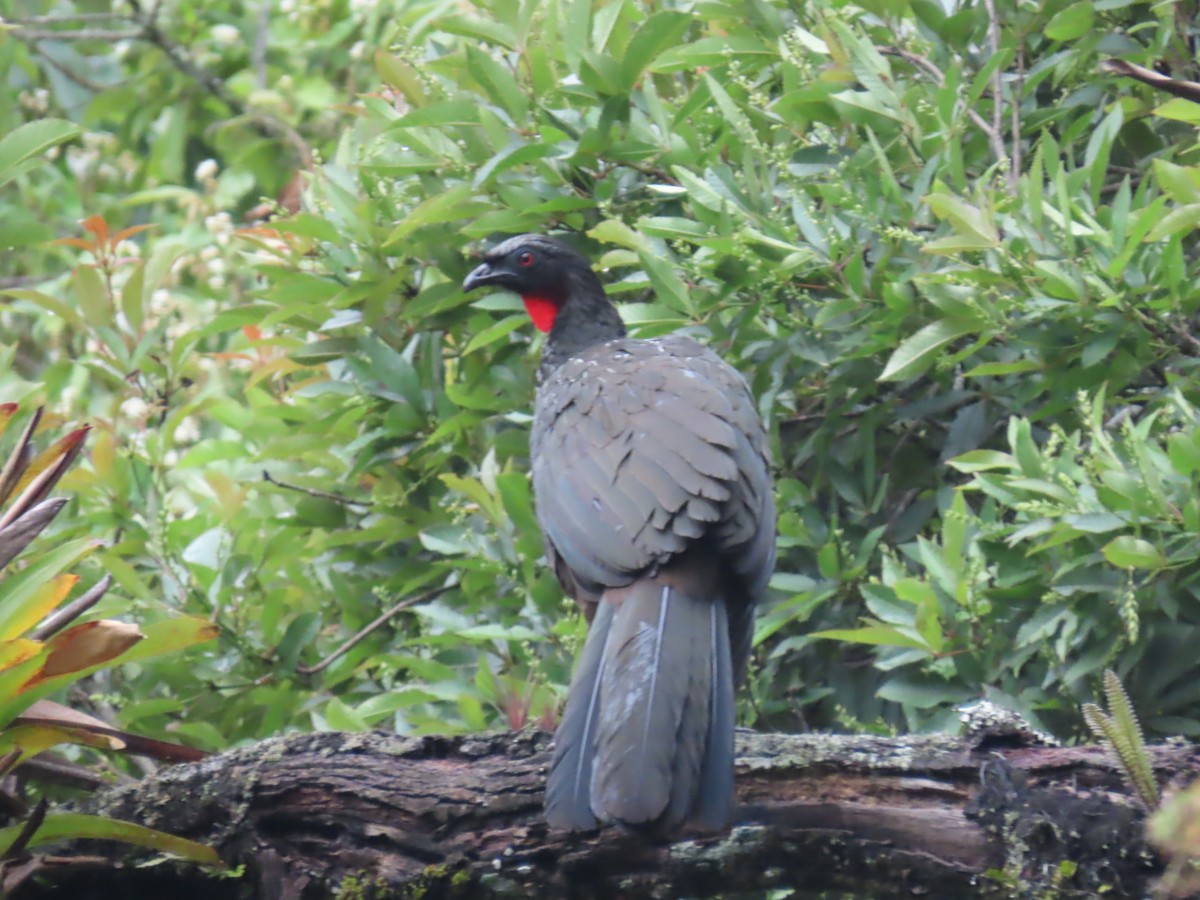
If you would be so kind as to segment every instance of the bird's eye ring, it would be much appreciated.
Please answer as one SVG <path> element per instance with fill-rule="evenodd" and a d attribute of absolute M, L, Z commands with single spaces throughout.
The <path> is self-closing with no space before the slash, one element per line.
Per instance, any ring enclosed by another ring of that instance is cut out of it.
<path fill-rule="evenodd" d="M 533 265 L 535 259 L 534 254 L 528 251 L 521 252 L 517 259 L 518 264 L 523 267 L 529 267 Z"/>

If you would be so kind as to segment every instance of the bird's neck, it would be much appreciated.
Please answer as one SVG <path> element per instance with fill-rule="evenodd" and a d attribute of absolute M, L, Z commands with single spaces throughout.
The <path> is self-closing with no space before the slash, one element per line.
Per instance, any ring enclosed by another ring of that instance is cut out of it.
<path fill-rule="evenodd" d="M 542 379 L 567 360 L 582 353 L 592 346 L 622 337 L 627 333 L 615 306 L 607 297 L 599 280 L 590 269 L 572 276 L 568 294 L 555 318 L 543 351 L 540 375 Z"/>

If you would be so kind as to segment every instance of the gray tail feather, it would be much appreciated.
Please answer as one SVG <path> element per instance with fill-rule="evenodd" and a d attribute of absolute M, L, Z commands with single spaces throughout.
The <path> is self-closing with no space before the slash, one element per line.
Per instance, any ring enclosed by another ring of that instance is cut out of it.
<path fill-rule="evenodd" d="M 555 751 L 547 781 L 545 797 L 545 813 L 548 823 L 556 829 L 583 830 L 596 827 L 598 823 L 591 807 L 590 793 L 602 670 L 613 616 L 613 604 L 601 602 L 591 625 L 578 667 L 573 678 L 563 716 L 555 734 Z"/>
<path fill-rule="evenodd" d="M 733 690 L 727 612 L 720 598 L 699 598 L 682 589 L 649 579 L 629 587 L 613 619 L 601 679 L 591 805 L 598 819 L 665 829 L 699 818 L 717 828 L 727 821 L 732 794 Z"/>
<path fill-rule="evenodd" d="M 725 604 L 714 602 L 711 606 L 710 651 L 714 675 L 712 683 L 707 739 L 695 802 L 688 817 L 691 823 L 706 830 L 720 830 L 731 820 L 734 792 L 734 741 L 736 714 L 734 691 L 734 677 L 728 619 Z"/>

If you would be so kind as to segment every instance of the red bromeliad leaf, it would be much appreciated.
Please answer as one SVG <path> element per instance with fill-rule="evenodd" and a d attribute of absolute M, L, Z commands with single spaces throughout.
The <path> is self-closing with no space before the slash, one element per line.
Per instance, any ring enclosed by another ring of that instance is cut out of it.
<path fill-rule="evenodd" d="M 46 642 L 49 652 L 40 669 L 20 687 L 17 693 L 22 693 L 43 681 L 59 675 L 77 672 L 105 663 L 118 657 L 146 637 L 136 625 L 112 620 L 98 620 L 74 626 L 56 635 Z"/>
<path fill-rule="evenodd" d="M 88 730 L 59 724 L 35 722 L 6 727 L 0 734 L 0 750 L 7 752 L 13 749 L 18 750 L 20 755 L 9 762 L 10 769 L 31 757 L 62 744 L 79 744 L 106 750 L 123 750 L 126 744 L 117 737 Z"/>
<path fill-rule="evenodd" d="M 112 726 L 100 719 L 51 700 L 40 699 L 35 701 L 14 722 L 28 724 L 41 723 L 103 731 L 112 730 Z"/>
<path fill-rule="evenodd" d="M 30 725 L 53 727 L 92 734 L 106 738 L 112 742 L 109 748 L 150 756 L 168 762 L 190 762 L 199 761 L 211 755 L 206 751 L 176 743 L 144 737 L 121 730 L 99 719 L 50 700 L 36 701 L 13 721 L 15 726 Z M 4 738 L 8 733 L 3 731 L 0 735 L 0 750 Z"/>
<path fill-rule="evenodd" d="M 34 433 L 42 417 L 43 407 L 37 407 L 0 472 L 0 503 L 5 502 L 12 493 L 16 483 L 28 462 L 31 454 L 30 445 Z M 6 516 L 6 521 L 10 521 L 17 516 Z"/>
<path fill-rule="evenodd" d="M 27 709 L 34 701 L 103 667 L 123 664 L 173 652 L 216 637 L 220 630 L 210 621 L 196 617 L 180 617 L 146 626 L 144 639 L 135 638 L 124 652 L 114 656 L 95 655 L 89 660 L 75 658 L 73 664 L 84 664 L 85 668 L 69 668 L 60 675 L 48 675 L 46 669 L 49 645 L 69 655 L 68 636 L 93 628 L 100 623 L 86 623 L 59 633 L 44 645 L 38 645 L 40 651 L 23 663 L 0 673 L 0 725 L 7 724 Z M 120 623 L 107 623 L 136 631 L 136 627 Z M 70 658 L 64 655 L 61 660 L 65 662 Z"/>
<path fill-rule="evenodd" d="M 68 502 L 67 498 L 53 498 L 40 502 L 0 529 L 0 571 L 20 554 L 57 515 Z"/>
<path fill-rule="evenodd" d="M 13 490 L 19 494 L 19 498 L 0 519 L 0 528 L 4 527 L 46 496 L 73 463 L 90 431 L 90 426 L 85 426 L 71 432 L 41 453 L 32 461 L 17 482 Z"/>

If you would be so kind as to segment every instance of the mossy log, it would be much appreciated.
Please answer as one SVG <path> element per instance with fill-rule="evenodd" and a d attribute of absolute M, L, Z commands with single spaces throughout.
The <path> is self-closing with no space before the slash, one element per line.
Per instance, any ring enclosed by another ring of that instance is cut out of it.
<path fill-rule="evenodd" d="M 22 896 L 123 897 L 252 897 L 268 900 L 388 897 L 751 897 L 790 887 L 794 897 L 946 897 L 1079 896 L 1142 897 L 1150 891 L 1162 865 L 1142 838 L 1144 815 L 1104 748 L 1028 746 L 1010 735 L 971 741 L 943 735 L 890 739 L 857 736 L 738 734 L 738 824 L 726 834 L 685 836 L 669 844 L 611 828 L 584 834 L 551 833 L 539 816 L 550 739 L 543 733 L 525 732 L 477 736 L 404 738 L 381 733 L 293 735 L 220 754 L 204 762 L 168 768 L 136 784 L 97 794 L 89 808 L 212 844 L 241 875 L 222 879 L 182 865 L 139 866 L 135 858 L 116 865 L 59 866 Z M 1150 749 L 1161 782 L 1186 783 L 1200 768 L 1200 750 L 1170 744 Z"/>

